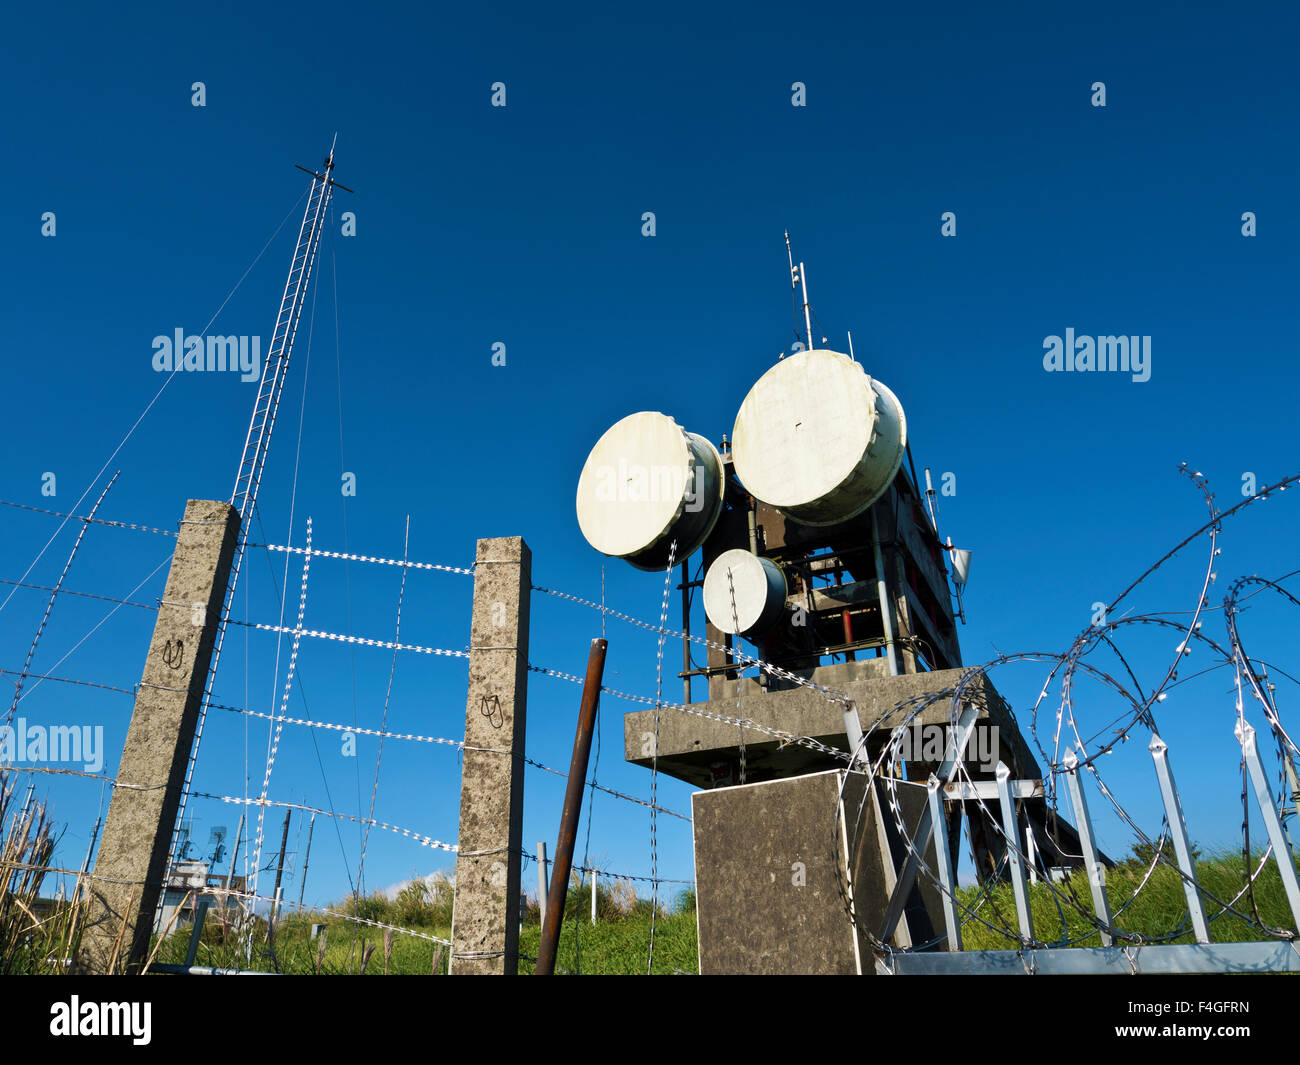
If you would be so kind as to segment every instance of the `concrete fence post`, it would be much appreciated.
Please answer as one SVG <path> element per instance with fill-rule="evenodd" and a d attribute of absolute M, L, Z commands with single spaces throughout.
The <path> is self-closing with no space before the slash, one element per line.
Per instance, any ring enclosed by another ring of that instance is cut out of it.
<path fill-rule="evenodd" d="M 190 500 L 187 504 L 139 686 L 89 892 L 89 904 L 79 964 L 90 972 L 106 972 L 115 954 L 128 971 L 137 971 L 146 959 L 157 904 L 167 873 L 166 865 L 187 764 L 194 737 L 239 530 L 239 513 L 225 502 Z"/>
<path fill-rule="evenodd" d="M 531 563 L 531 553 L 520 536 L 477 541 L 459 832 L 449 971 L 452 975 L 516 974 L 518 958 L 520 877 L 522 852 L 522 818 Z"/>

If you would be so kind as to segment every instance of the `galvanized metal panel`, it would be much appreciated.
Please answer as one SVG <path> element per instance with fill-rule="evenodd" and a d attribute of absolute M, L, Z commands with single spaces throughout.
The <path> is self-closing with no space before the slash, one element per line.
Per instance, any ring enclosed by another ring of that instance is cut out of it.
<path fill-rule="evenodd" d="M 1021 951 L 967 951 L 948 953 L 897 953 L 877 964 L 877 974 L 912 975 L 1034 975 L 1095 974 L 1099 975 L 1300 972 L 1300 948 L 1290 942 L 1270 941 L 1262 942 L 1219 944 L 1152 945 L 1123 947 L 1028 949 Z"/>

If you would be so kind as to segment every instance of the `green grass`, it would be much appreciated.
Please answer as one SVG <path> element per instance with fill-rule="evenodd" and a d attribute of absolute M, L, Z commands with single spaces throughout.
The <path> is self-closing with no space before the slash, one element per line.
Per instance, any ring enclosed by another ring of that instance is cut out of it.
<path fill-rule="evenodd" d="M 265 921 L 257 920 L 251 963 L 240 930 L 210 910 L 201 938 L 195 965 L 292 974 L 353 975 L 406 975 L 447 974 L 447 948 L 429 940 L 363 925 L 340 916 L 308 912 L 287 915 L 276 922 L 272 944 L 267 944 Z M 650 930 L 650 901 L 638 898 L 625 882 L 598 894 L 598 922 L 590 923 L 590 887 L 574 887 L 569 893 L 557 956 L 557 971 L 605 975 L 646 973 Z M 329 908 L 449 940 L 451 887 L 445 880 L 437 880 L 424 891 L 413 885 L 392 901 L 379 894 L 345 901 Z M 698 972 L 694 896 L 684 892 L 670 913 L 661 910 L 656 920 L 654 973 Z M 539 913 L 535 905 L 529 908 L 520 939 L 520 974 L 531 975 L 540 939 Z M 192 929 L 180 928 L 157 946 L 154 962 L 178 965 L 184 961 Z M 324 948 L 309 935 L 313 923 L 324 923 Z"/>
<path fill-rule="evenodd" d="M 583 921 L 566 920 L 562 927 L 556 958 L 557 972 L 603 975 L 646 975 L 651 917 L 646 913 L 635 913 L 609 921 L 590 922 L 588 913 Z M 693 909 L 658 915 L 656 923 L 653 974 L 698 973 L 696 917 Z M 540 940 L 540 927 L 526 924 L 521 936 L 520 953 L 535 958 Z M 531 974 L 534 968 L 531 962 L 520 960 L 520 974 Z"/>
<path fill-rule="evenodd" d="M 224 927 L 214 910 L 205 923 L 195 965 L 296 975 L 446 974 L 446 947 L 429 940 L 399 933 L 389 933 L 387 951 L 385 930 L 358 924 L 343 918 L 306 912 L 277 919 L 273 940 L 268 946 L 265 921 L 257 920 L 251 962 L 246 953 L 246 940 L 235 926 Z M 154 959 L 156 963 L 183 964 L 192 928 L 183 927 L 158 945 Z M 425 926 L 415 930 L 449 939 L 450 927 Z M 323 939 L 311 940 L 310 930 L 313 923 L 325 924 Z"/>
<path fill-rule="evenodd" d="M 446 973 L 447 953 L 439 944 L 394 932 L 386 962 L 383 931 L 333 916 L 306 913 L 287 916 L 276 924 L 274 963 L 265 945 L 265 925 L 259 922 L 252 968 L 302 974 L 429 974 L 436 955 L 438 972 Z M 591 924 L 589 888 L 570 890 L 557 956 L 557 972 L 602 975 L 646 974 L 650 928 L 649 903 L 627 890 L 599 899 L 599 922 Z M 1180 878 L 1173 868 L 1160 864 L 1135 901 L 1121 914 L 1118 907 L 1132 895 L 1146 868 L 1124 862 L 1107 874 L 1107 890 L 1119 927 L 1148 939 L 1154 939 L 1186 923 L 1187 908 Z M 654 974 L 697 973 L 697 938 L 693 896 L 678 898 L 671 912 L 661 912 L 656 920 Z M 439 886 L 421 906 L 414 897 L 392 901 L 375 896 L 338 904 L 371 919 L 400 924 L 446 939 L 450 934 L 447 888 Z M 1099 946 L 1101 941 L 1084 915 L 1063 902 L 1059 910 L 1047 885 L 1030 885 L 1030 902 L 1036 936 L 1042 941 L 1076 940 L 1076 946 Z M 1016 919 L 1011 884 L 999 884 L 977 912 L 987 920 L 1008 930 L 1009 936 L 968 918 L 962 931 L 966 950 L 1014 950 Z M 1198 876 L 1207 894 L 1207 911 L 1212 917 L 1220 908 L 1208 895 L 1230 900 L 1242 885 L 1242 856 L 1226 854 L 1198 862 Z M 1276 865 L 1270 859 L 1253 888 L 1261 919 L 1274 927 L 1291 928 L 1292 919 Z M 241 945 L 210 916 L 198 957 L 199 965 L 247 968 Z M 1211 935 L 1216 942 L 1261 940 L 1266 935 L 1230 913 L 1211 921 Z M 532 974 L 540 938 L 536 907 L 529 912 L 520 939 L 520 974 Z M 184 959 L 189 930 L 181 930 L 161 945 L 156 960 L 178 962 Z M 1091 898 L 1085 876 L 1079 871 L 1057 889 L 1068 897 L 1072 889 L 1084 910 L 1091 914 Z M 310 939 L 310 924 L 326 924 L 324 954 Z M 967 888 L 960 893 L 966 905 L 974 905 L 979 889 Z M 1236 906 L 1249 914 L 1249 901 L 1243 898 Z M 1193 942 L 1189 932 L 1174 942 Z"/>
<path fill-rule="evenodd" d="M 1187 924 L 1187 904 L 1182 881 L 1176 870 L 1162 863 L 1158 865 L 1136 899 L 1121 914 L 1120 907 L 1134 894 L 1146 867 L 1123 863 L 1107 872 L 1107 894 L 1117 927 L 1151 940 Z M 1082 940 L 1077 946 L 1102 945 L 1089 919 L 1062 900 L 1059 911 L 1056 898 L 1045 884 L 1029 885 L 1029 901 L 1035 936 L 1041 941 Z M 967 950 L 1003 950 L 1016 948 L 1016 917 L 1013 890 L 1009 882 L 998 885 L 977 912 L 985 920 L 1008 931 L 1009 936 L 963 914 L 963 943 Z M 1244 880 L 1241 854 L 1223 854 L 1196 863 L 1198 879 L 1204 890 L 1207 916 L 1212 918 L 1222 908 L 1211 895 L 1227 903 L 1241 889 Z M 1270 858 L 1253 889 L 1261 920 L 1276 928 L 1295 928 L 1276 863 Z M 1210 922 L 1211 937 L 1215 942 L 1255 941 L 1269 938 L 1260 930 L 1229 912 Z M 1055 886 L 1068 899 L 1072 893 L 1088 915 L 1093 909 L 1086 874 L 1077 870 L 1067 882 Z M 973 907 L 981 892 L 975 887 L 959 890 L 961 902 Z M 1247 915 L 1251 913 L 1249 897 L 1243 896 L 1234 907 Z M 1194 943 L 1194 936 L 1189 932 L 1171 942 Z M 1252 860 L 1252 870 L 1259 864 L 1257 855 Z"/>
<path fill-rule="evenodd" d="M 273 944 L 267 945 L 265 921 L 257 921 L 251 965 L 246 957 L 243 937 L 215 911 L 209 913 L 196 961 L 199 965 L 301 974 L 421 975 L 447 972 L 447 948 L 433 941 L 356 923 L 341 916 L 309 912 L 286 915 L 277 922 Z M 649 904 L 625 884 L 600 895 L 598 921 L 591 924 L 589 886 L 570 890 L 557 958 L 557 971 L 599 975 L 637 975 L 646 973 L 650 930 Z M 1187 908 L 1181 881 L 1174 868 L 1159 864 L 1134 902 L 1121 912 L 1146 870 L 1130 860 L 1107 872 L 1107 889 L 1119 928 L 1152 940 L 1186 923 Z M 450 939 L 451 887 L 443 879 L 424 887 L 413 886 L 392 900 L 376 895 L 340 902 L 329 908 Z M 686 892 L 656 919 L 654 974 L 698 972 L 694 897 Z M 1086 915 L 1063 902 L 1059 908 L 1048 886 L 1030 885 L 1030 904 L 1039 941 L 1074 940 L 1077 946 L 1101 945 Z M 966 950 L 1014 950 L 1016 918 L 1011 884 L 997 885 L 977 912 L 1008 935 L 966 918 L 962 934 Z M 1244 878 L 1241 854 L 1223 854 L 1196 863 L 1211 918 L 1221 909 L 1210 895 L 1227 901 L 1240 890 Z M 1254 892 L 1261 920 L 1274 927 L 1291 928 L 1293 921 L 1276 865 L 1270 860 L 1256 880 Z M 8 971 L 49 971 L 50 939 L 62 940 L 67 934 L 40 937 L 26 949 L 11 941 Z M 1268 938 L 1244 919 L 1229 914 L 1213 919 L 1210 928 L 1215 942 L 1250 941 Z M 540 938 L 537 908 L 530 908 L 520 938 L 520 974 L 532 974 Z M 191 931 L 185 927 L 158 944 L 155 962 L 183 962 Z M 1072 890 L 1083 910 L 1091 914 L 1091 896 L 1082 871 L 1057 888 L 1068 897 Z M 325 924 L 324 944 L 309 937 L 312 923 Z M 960 892 L 966 905 L 975 905 L 979 890 L 967 887 Z M 1249 900 L 1242 898 L 1236 907 L 1250 914 Z M 1175 942 L 1193 942 L 1188 932 Z"/>

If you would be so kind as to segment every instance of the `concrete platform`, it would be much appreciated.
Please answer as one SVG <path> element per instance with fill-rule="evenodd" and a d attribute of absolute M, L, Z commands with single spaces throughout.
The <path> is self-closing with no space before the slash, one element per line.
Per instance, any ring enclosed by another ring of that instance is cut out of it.
<path fill-rule="evenodd" d="M 702 789 L 732 777 L 719 767 L 737 761 L 737 747 L 743 736 L 746 755 L 746 780 L 752 782 L 802 775 L 842 767 L 845 763 L 807 747 L 788 744 L 769 734 L 708 719 L 680 710 L 662 709 L 658 733 L 658 770 Z M 841 706 L 804 686 L 777 691 L 747 680 L 714 682 L 710 700 L 690 705 L 690 710 L 744 719 L 841 749 L 848 749 Z M 880 675 L 882 663 L 870 660 L 818 668 L 817 682 L 845 693 L 855 703 L 864 731 L 909 699 L 951 691 L 966 671 L 957 669 L 891 676 Z M 987 708 L 981 711 L 978 728 L 996 727 L 997 757 L 1009 764 L 1016 779 L 1036 779 L 1041 775 L 1036 761 L 1004 701 L 985 677 L 977 687 Z M 625 760 L 649 768 L 653 761 L 655 738 L 653 709 L 625 715 Z M 945 700 L 928 708 L 914 720 L 921 725 L 943 725 L 948 723 L 949 703 Z M 889 727 L 902 722 L 907 712 L 900 712 L 889 718 Z M 882 731 L 875 744 L 877 750 L 887 737 Z"/>

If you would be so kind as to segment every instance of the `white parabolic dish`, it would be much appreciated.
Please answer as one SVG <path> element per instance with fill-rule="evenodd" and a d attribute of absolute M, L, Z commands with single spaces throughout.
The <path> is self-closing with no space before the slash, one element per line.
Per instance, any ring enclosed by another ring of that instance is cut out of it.
<path fill-rule="evenodd" d="M 669 416 L 656 412 L 639 412 L 621 419 L 602 435 L 586 459 L 578 484 L 576 503 L 578 521 L 584 537 L 599 553 L 624 559 L 642 569 L 659 569 L 667 564 L 672 543 L 676 541 L 675 561 L 683 561 L 705 541 L 721 511 L 724 486 L 720 454 L 706 438 L 686 431 Z"/>
<path fill-rule="evenodd" d="M 747 636 L 760 634 L 782 615 L 787 595 L 787 586 L 783 573 L 772 561 L 742 549 L 731 549 L 720 554 L 709 567 L 704 580 L 703 596 L 707 618 L 714 626 L 725 633 Z"/>
<path fill-rule="evenodd" d="M 869 377 L 851 357 L 824 348 L 794 354 L 773 366 L 755 384 L 740 407 L 733 433 L 733 462 L 737 476 L 752 495 L 802 524 L 833 525 L 859 515 L 880 497 L 896 475 L 906 451 L 906 422 L 901 404 L 887 387 Z"/>

